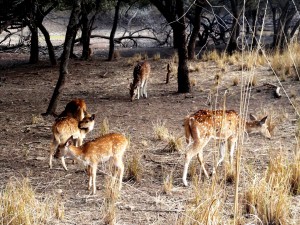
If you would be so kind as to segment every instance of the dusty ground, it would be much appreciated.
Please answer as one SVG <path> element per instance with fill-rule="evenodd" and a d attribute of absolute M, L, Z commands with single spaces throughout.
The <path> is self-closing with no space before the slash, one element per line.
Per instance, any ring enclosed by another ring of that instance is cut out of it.
<path fill-rule="evenodd" d="M 170 132 L 177 136 L 183 135 L 183 119 L 187 114 L 202 108 L 218 108 L 223 106 L 223 98 L 225 90 L 229 90 L 226 99 L 226 108 L 239 110 L 241 85 L 231 86 L 234 78 L 243 74 L 233 66 L 223 73 L 217 96 L 214 92 L 214 77 L 220 71 L 214 63 L 197 61 L 192 63 L 201 65 L 200 71 L 191 73 L 191 78 L 195 84 L 192 94 L 176 94 L 177 86 L 176 78 L 173 76 L 169 85 L 164 84 L 167 64 L 172 54 L 171 49 L 140 49 L 138 52 L 147 53 L 152 67 L 151 79 L 148 92 L 149 98 L 130 102 L 127 86 L 132 77 L 133 66 L 128 64 L 128 60 L 133 51 L 121 51 L 121 58 L 113 62 L 105 62 L 104 54 L 96 49 L 92 61 L 70 60 L 70 72 L 57 111 L 62 111 L 67 102 L 75 98 L 83 98 L 87 103 L 89 112 L 96 113 L 96 125 L 94 131 L 86 139 L 92 139 L 98 136 L 103 119 L 107 117 L 112 131 L 122 132 L 129 136 L 131 144 L 125 158 L 125 164 L 137 153 L 142 155 L 141 161 L 143 170 L 141 183 L 125 181 L 117 207 L 117 224 L 174 224 L 187 203 L 192 197 L 193 189 L 182 186 L 183 153 L 169 153 L 164 151 L 167 142 L 156 141 L 152 126 L 159 121 L 165 121 Z M 0 72 L 0 119 L 1 123 L 0 144 L 0 191 L 11 177 L 28 177 L 32 185 L 39 195 L 57 194 L 58 189 L 62 191 L 62 201 L 65 206 L 65 218 L 61 221 L 53 221 L 53 224 L 102 224 L 101 208 L 104 200 L 104 171 L 108 170 L 104 167 L 99 168 L 97 180 L 98 191 L 96 196 L 89 195 L 87 188 L 87 176 L 81 166 L 68 163 L 69 172 L 64 171 L 59 161 L 55 161 L 53 170 L 48 169 L 49 146 L 51 138 L 51 127 L 54 117 L 41 118 L 40 114 L 45 112 L 58 77 L 58 67 L 51 67 L 47 61 L 43 61 L 36 65 L 25 64 L 29 55 L 23 54 L 1 53 L 1 66 L 6 65 Z M 249 112 L 262 115 L 263 111 L 278 118 L 285 118 L 276 127 L 272 140 L 267 140 L 258 135 L 250 135 L 245 141 L 242 159 L 241 190 L 243 190 L 246 177 L 245 165 L 252 166 L 257 173 L 261 174 L 265 171 L 269 158 L 280 153 L 291 156 L 295 143 L 295 111 L 285 96 L 279 99 L 275 99 L 271 88 L 264 83 L 276 83 L 276 79 L 269 69 L 263 67 L 256 70 L 257 83 L 252 92 L 249 105 Z M 227 195 L 222 213 L 225 222 L 231 218 L 233 210 L 233 186 L 229 183 L 226 188 Z M 206 168 L 211 171 L 217 151 L 213 141 L 204 150 Z M 174 175 L 174 187 L 171 195 L 167 195 L 162 192 L 163 177 L 173 171 Z M 293 206 L 291 223 L 299 224 L 300 201 L 295 196 Z M 294 92 L 299 93 L 299 82 L 289 80 L 283 83 L 288 93 Z M 154 61 L 150 58 L 157 52 L 161 53 L 161 60 Z M 199 187 L 209 184 L 210 180 L 202 180 Z M 210 95 L 212 104 L 207 104 Z M 224 173 L 221 168 L 218 173 Z"/>

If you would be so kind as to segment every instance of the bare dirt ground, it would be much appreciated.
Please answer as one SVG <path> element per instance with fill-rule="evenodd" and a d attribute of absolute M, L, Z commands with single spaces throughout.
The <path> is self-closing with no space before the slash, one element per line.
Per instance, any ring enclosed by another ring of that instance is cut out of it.
<path fill-rule="evenodd" d="M 165 85 L 166 66 L 172 54 L 172 49 L 140 49 L 138 52 L 147 53 L 152 67 L 151 79 L 148 92 L 149 98 L 130 102 L 127 86 L 132 77 L 133 66 L 127 63 L 132 52 L 121 51 L 121 59 L 108 63 L 101 52 L 96 51 L 92 60 L 86 62 L 79 60 L 71 60 L 68 79 L 57 112 L 62 111 L 67 102 L 75 98 L 83 98 L 87 103 L 89 112 L 96 113 L 96 125 L 94 131 L 87 137 L 87 141 L 98 136 L 100 131 L 100 125 L 105 117 L 109 120 L 110 130 L 124 133 L 130 137 L 131 144 L 125 158 L 125 165 L 136 152 L 142 155 L 141 162 L 143 170 L 141 183 L 125 181 L 117 207 L 117 224 L 175 224 L 186 204 L 193 196 L 192 187 L 183 187 L 181 179 L 183 168 L 184 151 L 172 153 L 164 151 L 167 142 L 156 141 L 152 125 L 163 119 L 170 132 L 177 136 L 183 135 L 183 118 L 189 113 L 206 108 L 222 108 L 225 89 L 227 90 L 226 103 L 227 108 L 239 111 L 241 86 L 232 86 L 233 77 L 242 76 L 242 72 L 233 66 L 223 73 L 217 95 L 212 93 L 215 75 L 220 71 L 213 62 L 194 61 L 193 64 L 200 64 L 201 70 L 190 74 L 195 84 L 192 94 L 177 94 L 177 79 L 173 76 L 170 84 Z M 103 224 L 101 211 L 104 198 L 104 171 L 108 172 L 105 166 L 99 168 L 97 180 L 98 192 L 94 197 L 87 190 L 87 176 L 82 167 L 68 163 L 69 172 L 64 171 L 59 160 L 54 161 L 54 167 L 51 171 L 48 166 L 49 149 L 51 137 L 51 127 L 54 117 L 41 118 L 40 114 L 45 112 L 58 77 L 58 67 L 51 67 L 47 61 L 42 61 L 37 66 L 23 63 L 28 60 L 28 55 L 5 53 L 1 53 L 1 65 L 7 67 L 1 70 L 0 97 L 0 120 L 2 125 L 0 136 L 0 189 L 2 190 L 10 177 L 28 177 L 36 192 L 41 195 L 57 194 L 57 190 L 62 190 L 61 197 L 65 207 L 65 218 L 61 221 L 53 221 L 53 224 Z M 275 99 L 271 88 L 264 83 L 276 83 L 276 79 L 269 69 L 263 67 L 256 70 L 257 83 L 252 92 L 249 105 L 249 112 L 261 114 L 265 112 L 276 117 L 285 118 L 276 127 L 272 140 L 267 140 L 258 135 L 251 135 L 245 140 L 242 158 L 241 191 L 245 188 L 246 172 L 246 165 L 253 167 L 258 174 L 264 173 L 270 158 L 279 154 L 292 155 L 295 144 L 295 111 L 285 96 L 279 99 Z M 225 224 L 233 215 L 233 184 L 228 184 L 226 189 L 227 195 L 222 213 Z M 218 156 L 217 147 L 213 141 L 203 150 L 207 171 L 212 171 L 214 156 Z M 162 190 L 164 176 L 173 171 L 174 187 L 171 195 L 164 194 Z M 300 200 L 294 197 L 291 224 L 299 224 Z M 294 92 L 299 93 L 299 82 L 290 80 L 283 83 L 288 93 Z M 161 53 L 162 58 L 156 62 L 150 58 L 157 52 Z M 211 181 L 203 179 L 198 189 Z M 209 96 L 212 96 L 210 106 L 208 102 Z M 222 177 L 223 169 L 218 170 Z"/>

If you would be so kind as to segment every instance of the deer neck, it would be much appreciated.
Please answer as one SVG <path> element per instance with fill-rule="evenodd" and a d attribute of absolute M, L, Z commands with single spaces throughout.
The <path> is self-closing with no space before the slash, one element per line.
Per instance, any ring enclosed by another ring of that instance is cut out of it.
<path fill-rule="evenodd" d="M 77 147 L 73 145 L 69 146 L 69 153 L 71 156 L 71 157 L 76 159 L 82 163 L 86 166 L 90 164 L 88 160 L 86 160 L 84 152 L 82 146 L 78 147 Z"/>

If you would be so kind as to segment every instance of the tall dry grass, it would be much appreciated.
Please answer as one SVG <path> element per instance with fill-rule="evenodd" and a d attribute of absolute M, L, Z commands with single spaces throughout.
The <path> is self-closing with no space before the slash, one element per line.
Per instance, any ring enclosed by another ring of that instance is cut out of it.
<path fill-rule="evenodd" d="M 19 180 L 17 179 L 11 179 L 7 184 L 5 188 L 0 193 L 0 223 L 3 224 L 18 225 L 22 224 L 27 225 L 32 225 L 47 224 L 51 222 L 55 219 L 63 219 L 64 215 L 64 206 L 62 202 L 58 199 L 51 196 L 41 198 L 37 196 L 34 190 L 31 186 L 28 179 Z"/>

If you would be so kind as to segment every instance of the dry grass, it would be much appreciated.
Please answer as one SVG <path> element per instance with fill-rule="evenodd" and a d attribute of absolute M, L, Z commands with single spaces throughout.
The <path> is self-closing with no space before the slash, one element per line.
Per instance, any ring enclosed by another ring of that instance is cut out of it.
<path fill-rule="evenodd" d="M 168 174 L 164 177 L 163 184 L 163 193 L 168 194 L 166 195 L 171 195 L 173 187 L 173 172 L 172 172 Z"/>
<path fill-rule="evenodd" d="M 43 122 L 44 122 L 44 118 L 40 115 L 32 115 L 32 120 L 31 124 L 33 125 L 40 124 Z"/>
<path fill-rule="evenodd" d="M 154 125 L 153 123 L 153 128 L 155 136 L 156 139 L 159 140 L 168 140 L 169 136 L 170 136 L 169 133 L 168 129 L 165 125 L 165 123 L 167 122 L 158 120 Z"/>
<path fill-rule="evenodd" d="M 147 54 L 144 54 L 143 57 L 141 53 L 136 53 L 138 54 L 134 54 L 133 57 L 129 58 L 127 61 L 128 66 L 132 66 L 136 64 L 137 62 L 143 60 L 141 59 L 146 59 L 148 58 Z"/>
<path fill-rule="evenodd" d="M 232 85 L 235 86 L 237 86 L 239 83 L 239 78 L 236 76 L 235 76 L 232 81 Z"/>
<path fill-rule="evenodd" d="M 141 157 L 142 157 L 140 153 L 138 152 L 134 152 L 131 158 L 127 164 L 127 180 L 133 181 L 136 182 L 140 182 L 142 178 L 143 168 L 141 162 Z"/>
<path fill-rule="evenodd" d="M 280 153 L 277 157 L 273 157 L 270 162 L 268 169 L 265 175 L 261 178 L 255 177 L 252 181 L 248 188 L 245 192 L 243 199 L 245 212 L 252 215 L 256 215 L 263 224 L 289 224 L 290 214 L 289 210 L 291 207 L 290 186 L 289 181 L 290 174 L 289 169 L 286 163 L 286 159 Z"/>
<path fill-rule="evenodd" d="M 173 135 L 168 135 L 167 139 L 168 143 L 166 147 L 165 148 L 166 151 L 168 152 L 172 152 L 181 151 L 183 148 L 183 138 L 181 137 L 177 137 Z"/>
<path fill-rule="evenodd" d="M 109 123 L 108 118 L 105 117 L 102 122 L 100 126 L 99 135 L 102 136 L 103 136 L 109 133 L 110 131 Z"/>
<path fill-rule="evenodd" d="M 113 52 L 113 58 L 116 59 L 120 59 L 121 57 L 120 51 L 116 50 Z"/>
<path fill-rule="evenodd" d="M 154 61 L 158 61 L 162 58 L 161 57 L 160 53 L 157 53 L 153 55 L 153 59 Z"/>
<path fill-rule="evenodd" d="M 105 197 L 102 209 L 102 212 L 104 224 L 107 224 L 112 225 L 116 224 L 116 212 L 117 208 L 116 204 L 119 198 L 120 193 L 118 187 L 119 187 L 118 182 L 118 180 L 113 177 L 109 176 L 106 177 L 105 186 Z"/>
<path fill-rule="evenodd" d="M 22 181 L 14 180 L 10 180 L 7 184 L 4 190 L 1 191 L 0 196 L 0 223 L 3 224 L 19 225 L 20 224 L 28 225 L 35 224 L 46 224 L 55 218 L 59 219 L 63 219 L 64 215 L 64 208 L 61 202 L 50 197 L 47 197 L 41 200 L 37 197 L 34 191 L 29 183 L 28 179 L 23 179 Z"/>
<path fill-rule="evenodd" d="M 178 220 L 176 224 L 180 225 L 195 224 L 205 224 L 209 225 L 218 224 L 226 224 L 222 217 L 222 213 L 224 205 L 224 201 L 223 197 L 224 193 L 224 189 L 213 180 L 211 184 L 207 185 L 200 184 L 199 180 L 195 176 L 195 180 L 193 183 L 193 200 L 186 206 L 186 210 Z"/>

